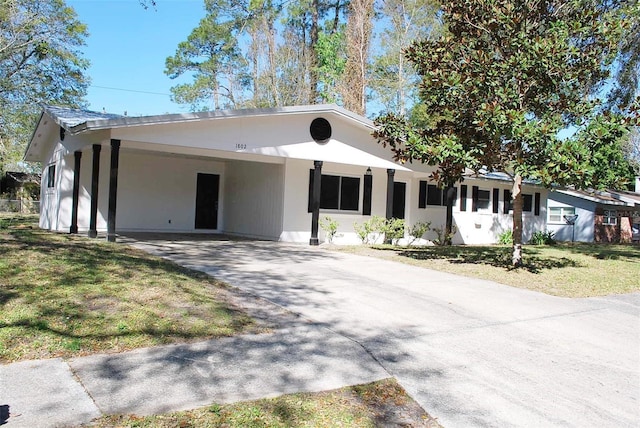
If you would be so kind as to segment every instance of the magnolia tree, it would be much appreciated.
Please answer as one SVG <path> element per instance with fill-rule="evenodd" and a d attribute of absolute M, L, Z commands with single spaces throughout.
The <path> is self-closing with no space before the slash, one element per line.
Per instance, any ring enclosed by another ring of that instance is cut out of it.
<path fill-rule="evenodd" d="M 391 114 L 377 118 L 376 136 L 382 144 L 391 148 L 397 160 L 404 162 L 416 161 L 438 166 L 434 178 L 446 186 L 462 179 L 466 168 L 496 170 L 508 173 L 513 183 L 513 266 L 522 265 L 522 221 L 523 199 L 521 189 L 524 178 L 545 184 L 573 184 L 581 186 L 603 186 L 602 164 L 592 163 L 594 151 L 616 149 L 596 142 L 604 135 L 611 143 L 632 124 L 630 116 L 604 114 L 593 96 L 603 86 L 625 30 L 630 24 L 630 16 L 624 2 L 600 0 L 459 0 L 442 2 L 442 16 L 447 30 L 439 39 L 415 42 L 404 52 L 421 76 L 420 90 L 421 107 L 431 116 L 426 124 L 415 126 L 403 117 Z M 559 138 L 559 131 L 570 128 L 583 130 L 568 138 Z"/>

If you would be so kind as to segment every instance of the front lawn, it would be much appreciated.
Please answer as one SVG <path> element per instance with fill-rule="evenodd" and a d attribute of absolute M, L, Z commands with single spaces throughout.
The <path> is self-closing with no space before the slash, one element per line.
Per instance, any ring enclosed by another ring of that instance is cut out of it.
<path fill-rule="evenodd" d="M 164 428 L 183 427 L 209 427 L 248 428 L 268 427 L 272 428 L 301 427 L 349 427 L 353 428 L 380 427 L 409 427 L 442 428 L 437 420 L 428 415 L 404 390 L 394 379 L 387 379 L 382 381 L 324 392 L 291 394 L 275 398 L 221 405 L 217 404 L 198 409 L 153 416 L 141 417 L 130 415 L 104 416 L 90 425 L 97 428 L 115 427 Z"/>
<path fill-rule="evenodd" d="M 518 269 L 511 268 L 511 246 L 466 246 L 406 248 L 387 246 L 364 246 L 332 247 L 336 250 L 388 259 L 422 267 L 489 280 L 508 285 L 542 292 L 553 295 L 568 297 L 585 297 L 627 293 L 640 291 L 640 245 L 571 244 L 558 244 L 549 246 L 539 246 L 527 245 L 523 246 L 523 267 Z"/>
<path fill-rule="evenodd" d="M 233 335 L 245 331 L 252 326 L 252 320 L 229 300 L 222 284 L 204 274 L 188 270 L 170 262 L 120 244 L 111 244 L 104 241 L 77 236 L 51 233 L 37 229 L 37 216 L 0 215 L 0 362 L 5 363 L 23 360 L 56 357 L 70 357 L 99 352 L 118 352 L 135 348 Z"/>

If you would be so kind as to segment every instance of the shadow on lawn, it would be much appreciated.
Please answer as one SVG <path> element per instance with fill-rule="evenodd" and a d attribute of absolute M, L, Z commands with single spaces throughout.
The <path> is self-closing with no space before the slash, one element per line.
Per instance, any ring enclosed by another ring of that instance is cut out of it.
<path fill-rule="evenodd" d="M 73 286 L 80 282 L 90 280 L 93 284 L 105 281 L 105 272 L 112 276 L 127 280 L 131 278 L 137 271 L 144 270 L 159 275 L 167 273 L 184 275 L 197 280 L 212 280 L 209 276 L 203 273 L 187 269 L 169 261 L 153 257 L 141 251 L 131 248 L 72 235 L 58 234 L 37 230 L 13 230 L 8 233 L 13 239 L 6 245 L 0 245 L 0 256 L 22 249 L 55 258 L 60 270 L 59 275 L 52 275 L 56 285 L 65 286 Z"/>
<path fill-rule="evenodd" d="M 517 270 L 511 264 L 512 251 L 511 247 L 501 246 L 451 246 L 449 247 L 433 247 L 410 249 L 393 249 L 398 255 L 416 260 L 444 260 L 452 264 L 480 264 L 508 270 Z M 545 255 L 536 247 L 528 246 L 523 248 L 523 265 L 519 268 L 532 273 L 539 273 L 544 270 L 571 267 L 581 267 L 580 263 L 567 257 L 560 257 Z"/>
<path fill-rule="evenodd" d="M 190 340 L 195 338 L 225 336 L 242 331 L 252 325 L 251 319 L 241 310 L 215 296 L 214 286 L 219 288 L 223 285 L 204 273 L 193 271 L 166 260 L 150 256 L 144 252 L 129 247 L 72 236 L 36 230 L 12 230 L 0 234 L 0 258 L 4 261 L 0 268 L 0 276 L 8 279 L 0 283 L 0 313 L 14 300 L 20 300 L 19 308 L 24 307 L 24 313 L 18 311 L 0 318 L 0 328 L 20 328 L 28 336 L 37 332 L 46 333 L 64 340 L 63 347 L 73 351 L 78 340 L 87 339 L 105 342 L 124 337 L 148 337 L 159 343 L 169 343 L 177 340 Z M 157 297 L 141 296 L 149 286 L 161 289 Z M 203 319 L 207 320 L 207 327 L 189 327 L 192 319 L 196 321 Z M 138 291 L 132 294 L 128 290 L 135 280 Z M 153 304 L 147 305 L 150 298 L 154 299 Z"/>
<path fill-rule="evenodd" d="M 589 256 L 599 260 L 616 260 L 634 262 L 640 262 L 640 245 L 606 244 L 567 243 L 565 244 L 558 244 L 557 248 L 575 254 Z"/>

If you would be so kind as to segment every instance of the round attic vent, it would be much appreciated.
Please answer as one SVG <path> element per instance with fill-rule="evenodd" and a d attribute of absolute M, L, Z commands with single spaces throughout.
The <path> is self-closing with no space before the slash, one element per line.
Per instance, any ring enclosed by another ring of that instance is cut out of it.
<path fill-rule="evenodd" d="M 310 129 L 310 133 L 315 142 L 319 144 L 326 144 L 331 137 L 332 133 L 331 125 L 326 119 L 322 118 L 316 118 L 311 122 Z"/>

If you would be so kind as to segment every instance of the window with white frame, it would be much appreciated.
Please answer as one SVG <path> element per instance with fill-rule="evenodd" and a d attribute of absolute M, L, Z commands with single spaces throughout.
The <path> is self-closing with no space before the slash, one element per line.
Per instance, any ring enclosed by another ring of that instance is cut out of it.
<path fill-rule="evenodd" d="M 55 176 L 56 168 L 55 164 L 53 164 L 48 166 L 47 175 L 47 188 L 51 188 L 55 187 Z"/>
<path fill-rule="evenodd" d="M 617 225 L 617 214 L 616 210 L 604 210 L 603 213 L 603 225 Z"/>
<path fill-rule="evenodd" d="M 490 205 L 490 202 L 491 194 L 489 190 L 478 190 L 477 197 L 477 206 L 478 210 L 488 210 Z"/>
<path fill-rule="evenodd" d="M 566 224 L 565 216 L 571 216 L 575 215 L 575 207 L 549 207 L 548 212 L 548 223 L 557 223 Z"/>

